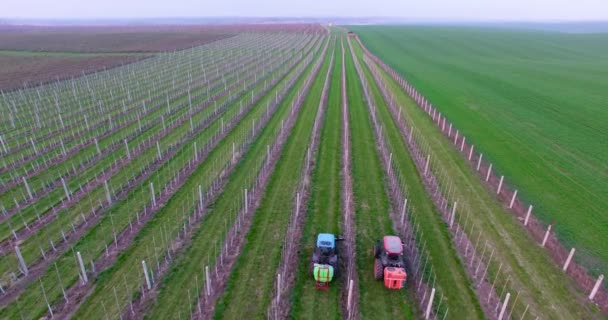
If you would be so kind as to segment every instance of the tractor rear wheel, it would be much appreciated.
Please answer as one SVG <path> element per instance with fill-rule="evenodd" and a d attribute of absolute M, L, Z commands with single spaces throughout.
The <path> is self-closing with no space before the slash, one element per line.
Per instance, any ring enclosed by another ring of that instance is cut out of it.
<path fill-rule="evenodd" d="M 384 269 L 380 260 L 381 259 L 375 259 L 374 266 L 374 278 L 377 280 L 382 280 L 383 278 L 383 273 Z"/>

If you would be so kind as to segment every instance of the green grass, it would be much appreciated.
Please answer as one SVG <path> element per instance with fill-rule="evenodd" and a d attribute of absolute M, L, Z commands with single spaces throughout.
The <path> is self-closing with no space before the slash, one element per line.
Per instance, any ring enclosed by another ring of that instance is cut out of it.
<path fill-rule="evenodd" d="M 312 176 L 311 194 L 301 241 L 299 264 L 295 283 L 291 299 L 292 303 L 290 318 L 295 319 L 317 319 L 320 314 L 325 319 L 341 319 L 340 304 L 340 288 L 344 277 L 333 282 L 330 287 L 329 291 L 318 291 L 309 272 L 309 265 L 316 239 L 316 235 L 321 232 L 340 234 L 340 222 L 342 217 L 340 207 L 340 191 L 341 179 L 340 175 L 341 163 L 341 73 L 342 53 L 340 45 L 335 45 L 334 64 L 329 88 L 327 109 L 321 131 L 319 149 L 314 170 Z"/>
<path fill-rule="evenodd" d="M 462 264 L 453 247 L 451 237 L 443 220 L 425 189 L 419 176 L 415 165 L 408 151 L 406 143 L 388 109 L 385 101 L 373 77 L 367 67 L 363 62 L 362 51 L 356 40 L 352 42 L 366 76 L 370 89 L 370 93 L 375 102 L 378 119 L 382 124 L 388 148 L 393 154 L 393 161 L 395 173 L 407 185 L 407 197 L 410 205 L 413 209 L 416 221 L 423 235 L 417 237 L 417 243 L 420 248 L 425 241 L 429 262 L 436 277 L 436 286 L 441 289 L 445 299 L 443 303 L 449 308 L 448 312 L 452 317 L 458 315 L 467 315 L 467 319 L 483 319 L 484 315 L 472 285 L 468 279 Z"/>
<path fill-rule="evenodd" d="M 383 283 L 374 279 L 373 274 L 373 247 L 376 241 L 387 235 L 395 234 L 389 214 L 389 202 L 384 185 L 385 179 L 377 152 L 376 145 L 367 113 L 368 111 L 362 93 L 362 87 L 348 46 L 345 43 L 345 61 L 349 117 L 351 132 L 353 189 L 355 208 L 356 247 L 357 251 L 356 264 L 358 275 L 360 296 L 358 304 L 361 315 L 365 319 L 413 318 L 415 306 L 412 290 L 389 291 L 384 287 Z"/>
<path fill-rule="evenodd" d="M 608 111 L 605 107 L 608 65 L 608 34 L 572 34 L 528 31 L 486 30 L 469 28 L 379 27 L 352 27 L 369 49 L 402 74 L 439 108 L 484 155 L 494 163 L 494 167 L 519 189 L 519 194 L 534 204 L 534 212 L 546 223 L 556 221 L 555 230 L 567 247 L 577 247 L 576 259 L 597 274 L 608 269 L 608 216 L 604 213 L 608 205 Z"/>
<path fill-rule="evenodd" d="M 252 225 L 246 236 L 244 246 L 234 267 L 223 295 L 218 302 L 216 308 L 215 319 L 266 319 L 268 306 L 272 298 L 273 286 L 277 268 L 280 261 L 283 244 L 293 208 L 294 201 L 313 127 L 325 78 L 330 60 L 331 47 L 328 51 L 322 66 L 319 70 L 306 97 L 298 118 L 286 143 L 266 189 L 260 204 L 253 217 Z"/>
<path fill-rule="evenodd" d="M 502 262 L 502 272 L 497 284 L 499 295 L 508 275 L 509 281 L 505 289 L 513 294 L 519 292 L 519 306 L 514 313 L 517 318 L 521 314 L 526 304 L 530 304 L 527 317 L 541 316 L 553 319 L 589 319 L 597 317 L 596 308 L 590 305 L 585 295 L 577 291 L 574 282 L 561 271 L 551 260 L 546 251 L 538 246 L 513 215 L 507 213 L 503 207 L 487 190 L 481 183 L 475 173 L 448 140 L 447 141 L 424 112 L 416 106 L 389 76 L 383 72 L 383 77 L 402 109 L 403 116 L 412 121 L 430 147 L 429 151 L 432 159 L 440 162 L 440 166 L 451 179 L 454 198 L 462 205 L 460 212 L 470 214 L 470 218 L 475 218 L 476 230 L 484 230 L 479 243 L 487 242 L 496 249 L 493 257 L 494 262 L 488 273 L 492 280 L 498 268 L 497 264 Z M 474 238 L 479 235 L 476 231 Z M 473 237 L 470 233 L 469 238 Z"/>

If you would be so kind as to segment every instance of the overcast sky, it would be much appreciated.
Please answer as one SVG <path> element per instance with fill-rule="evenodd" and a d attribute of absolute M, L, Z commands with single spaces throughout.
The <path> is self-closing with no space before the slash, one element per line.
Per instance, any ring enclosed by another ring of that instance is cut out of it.
<path fill-rule="evenodd" d="M 400 17 L 422 20 L 499 20 L 503 21 L 516 20 L 608 20 L 608 0 L 415 0 L 301 0 L 297 1 L 279 0 L 2 0 L 0 6 L 0 17 L 11 18 L 132 18 L 237 16 L 258 17 L 334 16 L 353 17 L 381 16 Z"/>

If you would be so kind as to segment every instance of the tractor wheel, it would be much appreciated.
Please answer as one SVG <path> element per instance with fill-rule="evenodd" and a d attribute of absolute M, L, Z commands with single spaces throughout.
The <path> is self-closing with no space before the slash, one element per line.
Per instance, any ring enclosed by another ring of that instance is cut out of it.
<path fill-rule="evenodd" d="M 374 257 L 377 258 L 380 256 L 381 251 L 379 245 L 380 244 L 375 244 L 374 247 Z"/>
<path fill-rule="evenodd" d="M 377 280 L 382 280 L 383 278 L 383 273 L 384 269 L 380 260 L 381 259 L 375 259 L 374 266 L 374 278 Z"/>

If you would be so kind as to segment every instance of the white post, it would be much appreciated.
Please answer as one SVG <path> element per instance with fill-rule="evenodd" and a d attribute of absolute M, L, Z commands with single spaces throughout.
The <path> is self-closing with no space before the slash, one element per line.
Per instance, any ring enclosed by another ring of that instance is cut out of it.
<path fill-rule="evenodd" d="M 127 158 L 130 159 L 131 159 L 131 155 L 129 149 L 127 139 L 124 139 L 125 149 L 126 147 Z"/>
<path fill-rule="evenodd" d="M 203 198 L 202 187 L 199 183 L 198 189 L 199 199 L 199 206 L 201 209 L 202 211 L 203 205 Z"/>
<path fill-rule="evenodd" d="M 529 206 L 524 222 L 524 226 L 527 226 L 533 207 L 534 206 L 530 205 Z"/>
<path fill-rule="evenodd" d="M 474 145 L 471 145 L 471 147 L 469 153 L 468 160 L 470 161 L 472 159 L 472 155 L 474 150 Z"/>
<path fill-rule="evenodd" d="M 232 148 L 232 159 L 233 165 L 236 161 L 235 146 L 235 144 L 233 141 Z"/>
<path fill-rule="evenodd" d="M 15 251 L 17 255 L 22 270 L 25 275 L 28 275 L 28 269 L 26 264 L 24 260 L 18 245 L 15 245 Z"/>
<path fill-rule="evenodd" d="M 497 190 L 497 194 L 500 194 L 502 186 L 504 180 L 504 176 L 501 176 Z"/>
<path fill-rule="evenodd" d="M 198 162 L 199 158 L 198 160 L 198 156 L 197 145 L 196 140 L 193 145 L 194 151 L 194 157 L 196 162 Z"/>
<path fill-rule="evenodd" d="M 426 176 L 428 172 L 429 165 L 430 159 L 430 154 L 427 155 L 427 156 L 424 172 L 424 176 Z"/>
<path fill-rule="evenodd" d="M 209 271 L 209 266 L 205 266 L 206 285 L 207 292 L 207 296 L 210 296 L 211 294 L 211 285 Z"/>
<path fill-rule="evenodd" d="M 434 297 L 435 293 L 435 288 L 432 288 L 431 295 L 430 295 L 426 310 L 425 315 L 425 319 L 429 319 L 433 302 Z"/>
<path fill-rule="evenodd" d="M 404 223 L 406 210 L 408 200 L 407 198 L 405 199 L 404 200 L 401 216 L 401 225 L 405 224 Z"/>
<path fill-rule="evenodd" d="M 503 317 L 506 310 L 506 308 L 508 304 L 510 296 L 510 293 L 507 293 L 501 309 L 500 313 L 498 317 L 498 320 L 502 320 Z"/>
<path fill-rule="evenodd" d="M 487 180 L 488 182 L 492 171 L 492 168 L 493 164 L 490 164 L 490 165 L 487 172 L 485 181 L 487 182 Z"/>
<path fill-rule="evenodd" d="M 388 171 L 387 175 L 390 175 L 391 171 L 391 167 L 392 159 L 393 154 L 391 152 L 389 156 L 388 166 L 387 173 Z"/>
<path fill-rule="evenodd" d="M 349 282 L 348 296 L 347 301 L 347 309 L 349 313 L 350 314 L 352 299 L 353 284 L 353 280 L 351 279 Z"/>
<path fill-rule="evenodd" d="M 464 146 L 466 138 L 464 135 L 461 143 L 461 148 L 460 148 L 461 150 L 459 151 L 463 152 L 464 150 Z"/>
<path fill-rule="evenodd" d="M 480 154 L 480 157 L 478 159 L 478 163 L 476 169 L 478 171 L 480 170 L 480 166 L 483 158 L 483 154 Z"/>
<path fill-rule="evenodd" d="M 457 144 L 457 142 L 459 135 L 459 130 L 457 130 L 455 134 L 454 143 L 455 144 Z"/>
<path fill-rule="evenodd" d="M 279 274 L 277 274 L 277 306 L 280 302 L 281 284 L 281 275 Z"/>
<path fill-rule="evenodd" d="M 150 182 L 150 187 L 152 202 L 154 207 L 156 207 L 157 203 L 156 205 L 156 202 L 154 187 L 153 182 Z"/>
<path fill-rule="evenodd" d="M 413 133 L 413 129 L 414 129 L 412 125 L 410 128 L 410 133 L 408 139 L 409 143 L 410 142 L 412 141 Z"/>
<path fill-rule="evenodd" d="M 156 142 L 158 157 L 158 159 L 161 160 L 162 158 L 161 150 L 159 141 Z"/>
<path fill-rule="evenodd" d="M 31 200 L 33 200 L 33 197 L 29 184 L 28 184 L 26 179 L 25 176 L 22 176 L 22 180 L 25 186 L 30 199 Z"/>
<path fill-rule="evenodd" d="M 550 224 L 547 229 L 542 242 L 541 246 L 544 247 L 545 247 L 545 245 L 548 239 L 550 232 L 552 228 L 552 225 Z"/>
<path fill-rule="evenodd" d="M 81 254 L 78 250 L 77 255 L 77 256 L 81 271 L 82 275 L 82 278 L 85 285 L 88 281 L 88 277 L 87 277 L 85 268 L 81 255 Z"/>
<path fill-rule="evenodd" d="M 572 248 L 563 267 L 563 271 L 566 271 L 572 259 L 575 252 L 575 248 Z"/>
<path fill-rule="evenodd" d="M 509 205 L 509 209 L 512 209 L 517 196 L 518 190 L 515 190 L 513 194 L 512 198 Z"/>
<path fill-rule="evenodd" d="M 244 206 L 245 207 L 244 210 L 246 215 L 248 212 L 248 191 L 246 188 L 244 191 Z"/>
<path fill-rule="evenodd" d="M 33 140 L 34 139 L 30 138 L 30 141 L 33 148 L 35 154 L 38 154 L 38 150 L 37 150 Z"/>
<path fill-rule="evenodd" d="M 151 288 L 151 283 L 148 272 L 147 268 L 146 263 L 143 259 L 142 261 L 142 266 L 144 273 L 147 286 L 148 290 L 152 289 Z"/>
<path fill-rule="evenodd" d="M 109 187 L 107 180 L 105 181 L 104 182 L 104 186 L 107 200 L 109 204 L 112 204 L 112 200 Z"/>
<path fill-rule="evenodd" d="M 456 211 L 457 206 L 457 202 L 455 200 L 454 205 L 452 209 L 452 212 L 450 220 L 450 229 L 452 228 L 454 223 Z"/>
<path fill-rule="evenodd" d="M 592 300 L 593 300 L 604 278 L 604 274 L 600 275 L 593 288 L 589 296 L 589 299 Z"/>
<path fill-rule="evenodd" d="M 97 138 L 94 138 L 95 146 L 96 144 L 96 149 L 99 155 L 101 154 L 101 152 L 99 144 Z"/>
<path fill-rule="evenodd" d="M 61 178 L 61 180 L 64 190 L 65 194 L 69 201 L 70 200 L 71 200 L 70 192 L 69 191 L 65 181 L 64 178 Z"/>

